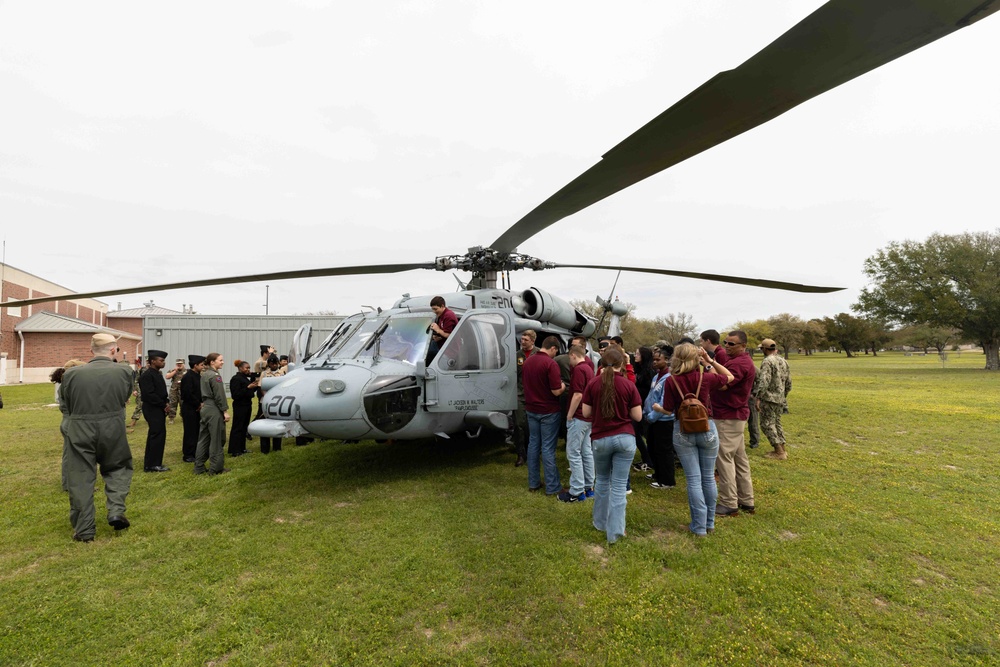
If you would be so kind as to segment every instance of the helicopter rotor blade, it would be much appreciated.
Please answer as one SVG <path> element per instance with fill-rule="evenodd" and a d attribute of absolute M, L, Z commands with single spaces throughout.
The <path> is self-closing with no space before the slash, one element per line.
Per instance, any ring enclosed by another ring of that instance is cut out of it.
<path fill-rule="evenodd" d="M 1 303 L 0 307 L 17 307 L 49 302 L 114 296 L 119 295 L 163 291 L 188 288 L 303 278 L 393 273 L 417 269 L 434 269 L 436 265 L 432 263 L 407 263 L 344 267 L 334 267 L 276 272 L 198 280 L 128 288 L 103 290 L 42 297 Z"/>
<path fill-rule="evenodd" d="M 500 252 L 509 252 L 548 226 L 634 184 L 770 120 L 816 96 L 1000 10 L 1000 0 L 831 0 L 735 69 L 719 73 L 603 155 L 602 160 L 536 207 L 501 235 L 490 247 Z"/>
<path fill-rule="evenodd" d="M 553 263 L 551 268 L 576 268 L 614 270 L 654 274 L 668 276 L 681 277 L 743 285 L 807 293 L 827 293 L 839 291 L 847 288 L 837 287 L 814 286 L 781 281 L 684 271 L 652 268 L 600 265 L 566 264 Z"/>

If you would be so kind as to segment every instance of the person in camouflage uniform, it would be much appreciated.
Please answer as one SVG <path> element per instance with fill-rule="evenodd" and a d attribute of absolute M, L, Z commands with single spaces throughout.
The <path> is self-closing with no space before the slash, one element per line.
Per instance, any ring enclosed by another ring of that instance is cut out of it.
<path fill-rule="evenodd" d="M 760 346 L 764 356 L 752 390 L 752 398 L 757 408 L 760 418 L 760 428 L 775 450 L 764 456 L 778 460 L 786 460 L 785 439 L 781 423 L 781 418 L 787 395 L 791 390 L 792 383 L 788 364 L 777 351 L 776 342 L 770 339 L 764 339 Z"/>
<path fill-rule="evenodd" d="M 180 402 L 180 387 L 181 381 L 188 370 L 184 366 L 184 359 L 177 359 L 175 367 L 171 370 L 166 372 L 165 376 L 170 382 L 168 401 L 168 410 L 167 415 L 170 423 L 173 423 L 177 413 L 177 407 Z"/>
<path fill-rule="evenodd" d="M 131 423 L 128 427 L 127 432 L 132 433 L 142 414 L 142 401 L 141 392 L 139 388 L 138 381 L 140 375 L 143 369 L 141 358 L 136 358 L 135 367 L 132 372 L 132 394 L 135 398 L 135 409 L 131 417 Z"/>

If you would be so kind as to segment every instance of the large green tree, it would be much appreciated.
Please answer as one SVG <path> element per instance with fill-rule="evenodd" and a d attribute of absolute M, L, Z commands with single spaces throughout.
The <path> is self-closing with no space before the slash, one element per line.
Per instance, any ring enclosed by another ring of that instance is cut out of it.
<path fill-rule="evenodd" d="M 825 339 L 825 329 L 822 319 L 814 318 L 805 323 L 801 338 L 801 345 L 806 355 L 811 355 L 813 351 L 819 348 Z"/>
<path fill-rule="evenodd" d="M 857 307 L 860 311 L 900 325 L 925 324 L 936 327 L 950 327 L 960 331 L 963 338 L 980 341 L 985 353 L 987 370 L 1000 370 L 1000 233 L 979 232 L 954 235 L 935 234 L 922 243 L 908 241 L 892 243 L 865 262 L 864 270 L 872 284 L 862 290 Z"/>
<path fill-rule="evenodd" d="M 827 317 L 823 318 L 827 341 L 833 346 L 838 347 L 845 352 L 848 357 L 853 357 L 852 352 L 866 349 L 869 341 L 869 327 L 865 320 L 854 316 L 848 313 L 840 313 L 831 318 Z"/>
<path fill-rule="evenodd" d="M 807 326 L 806 322 L 798 316 L 786 312 L 770 317 L 767 321 L 771 328 L 772 337 L 782 350 L 785 358 L 787 359 L 791 348 L 797 348 L 801 345 Z"/>

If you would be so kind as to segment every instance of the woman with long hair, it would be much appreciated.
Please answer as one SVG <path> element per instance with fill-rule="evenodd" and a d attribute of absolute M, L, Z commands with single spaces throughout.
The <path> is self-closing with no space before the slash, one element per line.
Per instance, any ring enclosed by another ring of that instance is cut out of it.
<path fill-rule="evenodd" d="M 230 392 L 233 414 L 229 440 L 228 452 L 230 456 L 239 456 L 246 454 L 247 430 L 251 419 L 252 401 L 260 382 L 251 378 L 251 368 L 249 362 L 238 359 L 233 362 L 238 371 L 230 380 Z"/>
<path fill-rule="evenodd" d="M 674 419 L 673 448 L 682 464 L 685 473 L 691 521 L 687 528 L 696 535 L 703 536 L 714 530 L 715 507 L 718 493 L 714 473 L 719 444 L 718 434 L 712 415 L 710 391 L 734 380 L 732 373 L 721 364 L 711 358 L 703 348 L 684 342 L 676 347 L 670 360 L 670 375 L 663 389 L 663 403 L 653 403 L 652 410 L 664 414 L 673 414 L 687 394 L 694 394 L 707 409 L 709 430 L 702 433 L 683 433 L 679 419 Z M 710 366 L 710 372 L 705 372 L 703 364 Z"/>
<path fill-rule="evenodd" d="M 653 353 L 650 347 L 641 346 L 636 349 L 633 359 L 633 365 L 635 373 L 637 388 L 644 405 L 651 387 L 652 381 L 657 372 L 653 369 L 652 358 Z M 636 444 L 640 455 L 641 461 L 632 466 L 638 472 L 651 471 L 655 466 L 645 438 L 647 429 L 644 420 L 640 420 L 633 424 L 635 432 Z"/>
<path fill-rule="evenodd" d="M 642 402 L 635 384 L 622 375 L 626 357 L 616 349 L 608 349 L 603 356 L 604 367 L 599 375 L 588 384 L 583 396 L 583 416 L 593 420 L 592 435 L 596 477 L 593 516 L 593 527 L 605 532 L 609 543 L 613 543 L 625 533 L 626 492 L 630 466 L 636 450 L 635 436 L 632 424 L 642 418 Z"/>

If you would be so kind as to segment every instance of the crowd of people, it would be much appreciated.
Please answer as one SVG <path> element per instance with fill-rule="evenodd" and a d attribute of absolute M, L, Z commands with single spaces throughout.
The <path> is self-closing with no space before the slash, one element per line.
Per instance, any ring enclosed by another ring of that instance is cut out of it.
<path fill-rule="evenodd" d="M 600 337 L 597 354 L 588 353 L 586 337 L 573 337 L 563 354 L 561 338 L 549 335 L 536 347 L 536 333 L 523 331 L 517 356 L 519 405 L 512 419 L 512 439 L 518 455 L 515 466 L 527 465 L 528 491 L 543 491 L 569 504 L 593 500 L 592 523 L 612 543 L 625 535 L 625 517 L 632 472 L 644 473 L 652 490 L 676 487 L 675 459 L 684 471 L 690 510 L 689 530 L 698 536 L 713 532 L 716 517 L 755 512 L 756 507 L 744 432 L 753 415 L 775 450 L 766 455 L 779 461 L 787 458 L 781 420 L 791 383 L 788 367 L 770 338 L 760 343 L 764 357 L 759 373 L 747 352 L 747 335 L 741 330 L 730 331 L 723 340 L 715 330 L 702 332 L 699 344 L 685 338 L 672 345 L 664 340 L 627 354 L 620 337 Z M 87 363 L 74 359 L 51 375 L 63 418 L 63 488 L 69 493 L 74 540 L 91 541 L 95 533 L 93 490 L 98 466 L 105 481 L 109 525 L 120 531 L 130 526 L 124 512 L 134 467 L 127 437 L 140 413 L 148 425 L 143 465 L 144 473 L 169 472 L 163 461 L 167 421 L 172 423 L 179 408 L 183 424 L 182 455 L 195 474 L 223 475 L 227 425 L 230 458 L 247 454 L 253 397 L 258 397 L 257 419 L 263 416 L 264 379 L 285 374 L 288 358 L 277 356 L 272 346 L 263 345 L 254 364 L 237 358 L 229 387 L 232 415 L 221 372 L 226 360 L 217 352 L 180 359 L 164 374 L 168 352 L 150 349 L 142 371 L 116 362 L 117 340 L 107 334 L 96 334 L 90 343 L 94 357 Z M 565 437 L 570 485 L 563 487 L 555 458 L 560 433 Z M 692 400 L 705 413 L 703 426 L 692 427 L 679 415 Z M 281 450 L 281 438 L 260 437 L 261 454 Z M 453 321 L 433 330 L 440 343 L 450 335 Z M 129 426 L 123 418 L 128 401 L 134 397 L 137 407 Z M 436 314 L 442 322 L 447 311 L 442 299 Z M 309 438 L 296 438 L 296 444 L 308 444 Z"/>
<path fill-rule="evenodd" d="M 600 337 L 597 358 L 589 357 L 584 337 L 573 338 L 565 354 L 560 354 L 560 339 L 549 335 L 537 347 L 535 331 L 522 332 L 518 360 L 519 407 L 513 418 L 513 440 L 518 456 L 514 466 L 527 465 L 528 488 L 532 493 L 542 490 L 568 504 L 593 499 L 592 522 L 613 543 L 625 535 L 625 517 L 632 472 L 645 474 L 652 489 L 674 489 L 678 463 L 684 473 L 691 520 L 684 526 L 698 537 L 713 533 L 716 517 L 730 517 L 757 511 L 745 438 L 748 422 L 753 432 L 758 414 L 760 426 L 775 450 L 765 456 L 781 461 L 787 458 L 781 420 L 792 383 L 787 362 L 779 355 L 775 341 L 766 338 L 759 346 L 764 356 L 759 372 L 747 350 L 747 335 L 739 329 L 722 336 L 715 330 L 703 331 L 698 342 L 688 338 L 638 347 L 633 355 L 626 353 L 621 337 Z M 556 461 L 556 449 L 563 419 L 570 485 L 563 487 Z M 702 414 L 700 419 L 686 417 L 690 414 Z"/>
<path fill-rule="evenodd" d="M 246 454 L 254 395 L 261 406 L 264 395 L 261 379 L 285 375 L 288 357 L 278 356 L 270 345 L 261 345 L 261 356 L 252 369 L 249 361 L 235 360 L 236 374 L 231 378 L 232 418 L 221 370 L 225 362 L 222 354 L 194 355 L 176 359 L 174 367 L 164 374 L 168 352 L 148 349 L 145 367 L 133 369 L 124 363 L 117 363 L 115 356 L 120 350 L 113 335 L 100 333 L 91 338 L 92 359 L 88 362 L 74 359 L 54 371 L 50 378 L 55 385 L 56 401 L 62 413 L 63 457 L 62 470 L 63 488 L 70 496 L 70 517 L 75 541 L 92 542 L 96 529 L 93 493 L 98 468 L 104 480 L 109 525 L 119 532 L 131 524 L 125 516 L 125 499 L 129 492 L 133 473 L 133 460 L 126 434 L 133 431 L 140 413 L 148 425 L 143 465 L 145 473 L 165 473 L 171 469 L 163 464 L 167 419 L 172 424 L 179 408 L 183 425 L 182 453 L 184 463 L 192 463 L 194 474 L 225 474 L 223 446 L 227 443 L 226 424 L 230 424 L 228 455 L 234 457 Z M 260 438 L 261 453 L 281 450 L 281 438 Z M 128 426 L 123 418 L 128 402 L 134 398 L 137 407 Z M 308 444 L 309 438 L 296 438 L 296 444 Z M 262 417 L 262 408 L 258 407 L 257 418 Z"/>

